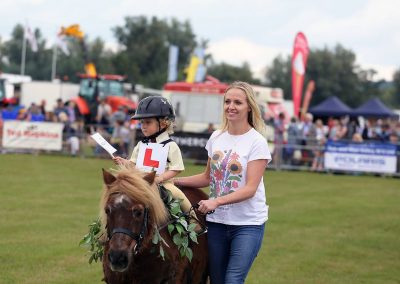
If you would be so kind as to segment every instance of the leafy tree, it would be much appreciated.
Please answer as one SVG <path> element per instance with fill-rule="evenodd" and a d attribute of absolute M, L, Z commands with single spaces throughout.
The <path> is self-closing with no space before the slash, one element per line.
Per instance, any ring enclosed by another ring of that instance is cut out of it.
<path fill-rule="evenodd" d="M 350 106 L 354 107 L 358 106 L 372 96 L 380 96 L 381 92 L 378 85 L 372 81 L 376 73 L 374 70 L 362 70 L 356 63 L 356 56 L 351 50 L 347 50 L 339 44 L 331 50 L 326 47 L 322 49 L 311 49 L 308 60 L 304 87 L 309 80 L 314 80 L 316 84 L 316 88 L 311 101 L 311 105 L 315 105 L 331 96 L 336 96 Z M 279 56 L 273 60 L 272 67 L 267 69 L 266 78 L 268 82 L 271 86 L 283 88 L 285 94 L 285 98 L 291 98 L 291 56 L 284 58 Z"/>
<path fill-rule="evenodd" d="M 249 82 L 249 83 L 260 84 L 259 80 L 253 78 L 249 65 L 246 61 L 241 67 L 234 66 L 226 63 L 216 64 L 212 64 L 207 70 L 207 74 L 211 75 L 215 77 L 221 81 L 230 83 L 237 80 Z"/>
<path fill-rule="evenodd" d="M 181 23 L 175 19 L 170 21 L 165 20 L 161 20 L 156 17 L 148 19 L 142 15 L 137 17 L 126 17 L 124 26 L 118 26 L 113 29 L 115 37 L 122 49 L 114 58 L 113 62 L 117 72 L 128 76 L 130 80 L 141 83 L 150 87 L 159 88 L 166 82 L 168 65 L 168 55 L 169 45 L 173 44 L 179 47 L 178 70 L 183 70 L 183 67 L 188 63 L 190 54 L 197 44 L 191 26 L 188 21 Z"/>
<path fill-rule="evenodd" d="M 312 100 L 313 104 L 317 104 L 322 101 L 331 96 L 337 96 L 350 106 L 357 106 L 364 101 L 362 94 L 362 86 L 358 71 L 359 69 L 355 62 L 356 58 L 355 54 L 351 51 L 344 48 L 340 45 L 337 45 L 332 51 L 325 47 L 323 50 L 311 50 L 308 61 L 306 76 L 306 82 L 309 80 L 314 80 L 316 84 L 316 88 Z"/>
<path fill-rule="evenodd" d="M 34 80 L 49 80 L 51 73 L 51 51 L 45 48 L 47 42 L 43 39 L 39 29 L 35 29 L 34 33 L 38 44 L 38 51 L 34 52 L 32 51 L 28 42 L 27 42 L 25 62 L 25 75 L 31 75 Z M 22 48 L 23 46 L 24 29 L 21 24 L 17 24 L 14 28 L 12 34 L 11 39 L 4 43 L 2 50 L 7 58 L 7 64 L 4 64 L 2 68 L 4 72 L 19 74 L 21 69 Z"/>
<path fill-rule="evenodd" d="M 393 95 L 393 103 L 396 107 L 400 107 L 400 69 L 396 70 L 393 76 L 393 90 L 394 88 Z"/>
<path fill-rule="evenodd" d="M 290 56 L 287 56 L 287 58 L 284 58 L 280 55 L 273 60 L 271 67 L 267 69 L 266 76 L 266 81 L 268 86 L 273 87 L 278 87 L 282 89 L 284 93 L 284 99 L 291 99 L 291 60 Z"/>

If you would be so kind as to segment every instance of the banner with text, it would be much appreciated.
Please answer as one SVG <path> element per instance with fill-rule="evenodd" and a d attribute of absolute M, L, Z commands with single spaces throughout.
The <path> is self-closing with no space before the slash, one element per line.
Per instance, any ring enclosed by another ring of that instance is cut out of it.
<path fill-rule="evenodd" d="M 397 160 L 396 153 L 396 145 L 377 143 L 370 143 L 364 144 L 340 142 L 328 141 L 325 148 L 325 169 L 350 171 L 384 173 L 395 173 L 396 171 Z"/>
<path fill-rule="evenodd" d="M 3 147 L 8 148 L 33 149 L 51 150 L 60 151 L 62 148 L 62 139 L 63 123 L 34 122 L 18 121 L 13 121 L 4 121 L 3 132 Z"/>

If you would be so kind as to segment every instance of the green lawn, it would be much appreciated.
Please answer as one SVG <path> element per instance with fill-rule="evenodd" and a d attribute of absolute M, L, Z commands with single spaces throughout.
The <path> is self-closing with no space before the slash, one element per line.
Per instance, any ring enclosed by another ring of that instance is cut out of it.
<path fill-rule="evenodd" d="M 262 249 L 250 273 L 246 283 L 400 283 L 400 180 L 392 178 L 332 175 L 298 172 L 284 172 L 266 171 L 265 178 L 270 215 Z M 78 246 L 78 242 L 87 231 L 87 224 L 97 216 L 100 191 L 102 187 L 101 168 L 108 168 L 112 166 L 111 160 L 88 159 L 53 156 L 13 155 L 0 155 L 0 265 L 0 283 L 101 283 L 102 273 L 100 264 L 88 264 L 84 249 Z M 186 174 L 197 173 L 202 170 L 202 166 L 187 165 Z"/>

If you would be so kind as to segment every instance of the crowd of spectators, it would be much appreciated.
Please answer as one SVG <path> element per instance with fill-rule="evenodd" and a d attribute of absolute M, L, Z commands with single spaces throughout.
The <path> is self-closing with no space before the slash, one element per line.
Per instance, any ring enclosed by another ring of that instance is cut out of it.
<path fill-rule="evenodd" d="M 87 138 L 95 132 L 101 133 L 117 150 L 123 156 L 128 155 L 129 149 L 129 145 L 134 126 L 130 122 L 127 108 L 121 106 L 113 113 L 111 107 L 105 99 L 101 99 L 94 117 L 94 121 L 88 123 L 79 112 L 74 101 L 65 102 L 61 99 L 57 99 L 56 104 L 51 108 L 46 108 L 46 101 L 42 101 L 39 105 L 34 103 L 27 107 L 10 105 L 1 107 L 0 126 L 3 120 L 14 120 L 40 122 L 56 122 L 64 124 L 63 129 L 63 144 L 68 152 L 73 155 L 80 154 L 82 142 L 85 142 L 93 148 L 94 154 L 99 155 L 104 155 L 104 150 Z"/>
<path fill-rule="evenodd" d="M 319 118 L 315 119 L 311 113 L 307 113 L 300 120 L 295 117 L 291 118 L 289 123 L 285 123 L 286 119 L 282 112 L 273 122 L 274 132 L 274 164 L 277 168 L 283 164 L 294 165 L 307 164 L 313 171 L 319 171 L 323 170 L 324 147 L 327 140 L 336 141 L 343 141 L 357 143 L 378 142 L 399 145 L 400 129 L 400 120 L 378 118 L 368 119 L 351 118 L 348 116 L 337 118 L 331 117 L 325 120 Z"/>
<path fill-rule="evenodd" d="M 315 119 L 311 113 L 307 113 L 300 119 L 292 117 L 289 122 L 282 112 L 270 125 L 274 128 L 274 145 L 273 158 L 274 166 L 278 168 L 283 165 L 298 166 L 306 165 L 316 172 L 324 169 L 324 153 L 325 145 L 328 140 L 335 141 L 351 141 L 355 143 L 379 142 L 399 145 L 400 129 L 400 120 L 378 118 L 370 119 L 357 119 L 346 116 L 337 118 L 333 117 L 324 120 L 320 118 Z M 97 107 L 93 122 L 89 125 L 79 113 L 73 101 L 64 102 L 60 98 L 52 108 L 48 108 L 45 100 L 38 104 L 32 103 L 29 107 L 7 106 L 1 108 L 2 120 L 11 119 L 25 121 L 38 121 L 63 123 L 63 143 L 70 154 L 76 155 L 80 153 L 83 142 L 92 147 L 94 155 L 106 155 L 103 149 L 90 139 L 88 139 L 89 135 L 98 132 L 115 147 L 121 156 L 128 156 L 130 145 L 135 139 L 137 125 L 133 125 L 127 109 L 121 105 L 114 113 L 105 99 L 101 100 Z M 211 133 L 214 127 L 211 123 L 204 132 Z M 3 121 L 0 120 L 0 128 Z"/>

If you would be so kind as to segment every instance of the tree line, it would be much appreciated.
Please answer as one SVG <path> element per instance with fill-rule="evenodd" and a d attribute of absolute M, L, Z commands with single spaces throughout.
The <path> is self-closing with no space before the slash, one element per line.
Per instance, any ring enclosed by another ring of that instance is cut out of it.
<path fill-rule="evenodd" d="M 189 21 L 180 21 L 174 18 L 168 19 L 161 19 L 156 17 L 136 16 L 125 17 L 123 25 L 111 28 L 118 47 L 116 51 L 107 49 L 104 40 L 100 38 L 90 39 L 86 35 L 85 40 L 87 48 L 87 54 L 100 74 L 116 74 L 125 75 L 130 83 L 139 83 L 151 88 L 161 88 L 166 81 L 168 69 L 168 51 L 171 44 L 179 47 L 178 68 L 178 80 L 185 80 L 184 70 L 188 65 L 192 51 L 197 46 L 208 48 L 208 39 L 198 39 Z M 392 108 L 400 107 L 400 67 L 395 73 L 391 82 L 374 80 L 377 71 L 370 69 L 364 70 L 356 63 L 356 56 L 354 52 L 339 44 L 332 48 L 312 48 L 309 54 L 305 82 L 314 79 L 316 86 L 311 102 L 311 106 L 317 104 L 330 96 L 335 95 L 350 106 L 355 107 L 372 97 L 378 97 Z M 258 79 L 253 76 L 249 65 L 246 61 L 240 66 L 234 66 L 227 63 L 216 63 L 210 53 L 206 57 L 207 74 L 211 75 L 224 82 L 231 82 L 237 80 L 247 81 L 251 83 L 282 88 L 286 99 L 291 99 L 291 56 L 277 56 L 266 70 L 264 78 Z M 40 29 L 35 29 L 34 33 L 38 43 L 38 51 L 34 52 L 27 47 L 25 73 L 35 80 L 50 80 L 52 64 L 53 49 L 47 45 L 47 41 L 43 36 Z M 0 39 L 0 72 L 19 74 L 20 70 L 24 32 L 24 26 L 18 23 L 12 31 L 11 38 L 5 42 Z M 57 75 L 60 79 L 78 82 L 77 73 L 84 73 L 85 55 L 79 42 L 73 38 L 68 38 L 67 43 L 70 54 L 66 55 L 59 51 L 57 59 Z"/>

